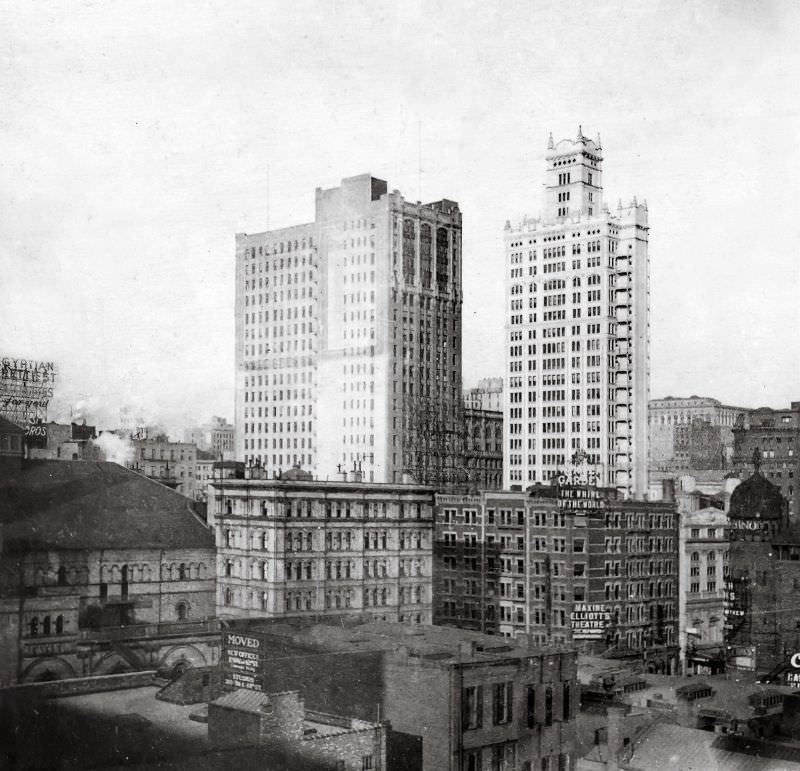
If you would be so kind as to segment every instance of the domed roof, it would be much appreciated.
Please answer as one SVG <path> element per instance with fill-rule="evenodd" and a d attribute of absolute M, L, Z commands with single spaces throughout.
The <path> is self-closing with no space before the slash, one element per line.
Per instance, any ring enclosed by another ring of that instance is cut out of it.
<path fill-rule="evenodd" d="M 752 476 L 737 486 L 731 495 L 729 513 L 730 519 L 746 519 L 779 520 L 785 515 L 787 503 L 776 486 L 766 479 L 758 469 Z"/>
<path fill-rule="evenodd" d="M 299 464 L 295 464 L 292 468 L 279 474 L 282 481 L 313 481 L 313 476 L 311 472 L 302 469 Z"/>

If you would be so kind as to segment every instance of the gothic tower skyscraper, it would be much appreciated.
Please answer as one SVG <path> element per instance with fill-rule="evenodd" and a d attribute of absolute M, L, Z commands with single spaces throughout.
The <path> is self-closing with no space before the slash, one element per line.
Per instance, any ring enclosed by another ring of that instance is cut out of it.
<path fill-rule="evenodd" d="M 647 205 L 635 199 L 611 212 L 603 196 L 603 160 L 601 140 L 586 138 L 579 127 L 575 140 L 548 141 L 545 175 L 544 212 L 541 217 L 506 226 L 506 393 L 504 407 L 504 486 L 525 486 L 557 476 L 578 474 L 584 481 L 615 487 L 628 496 L 643 498 L 647 490 L 647 409 L 649 393 L 649 273 Z"/>

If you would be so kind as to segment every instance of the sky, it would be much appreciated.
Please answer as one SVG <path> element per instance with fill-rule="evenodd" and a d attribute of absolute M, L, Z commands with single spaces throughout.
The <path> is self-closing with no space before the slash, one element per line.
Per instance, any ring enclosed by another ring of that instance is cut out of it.
<path fill-rule="evenodd" d="M 782 406 L 799 399 L 800 195 L 800 3 L 778 1 L 481 2 L 330 0 L 282 2 L 114 1 L 0 1 L 4 20 L 0 97 L 0 355 L 56 361 L 60 378 L 50 417 L 86 416 L 111 427 L 124 407 L 143 419 L 173 427 L 203 422 L 212 415 L 233 416 L 234 354 L 234 235 L 312 221 L 315 188 L 336 186 L 342 178 L 371 171 L 412 200 L 456 199 L 463 212 L 464 386 L 503 373 L 503 225 L 540 212 L 547 138 L 602 135 L 605 197 L 612 209 L 636 196 L 649 206 L 651 274 L 651 397 L 709 395 L 738 406 Z"/>

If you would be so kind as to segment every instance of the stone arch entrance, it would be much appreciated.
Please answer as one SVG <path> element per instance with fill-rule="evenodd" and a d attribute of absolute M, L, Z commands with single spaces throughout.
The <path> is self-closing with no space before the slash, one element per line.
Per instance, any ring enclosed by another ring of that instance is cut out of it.
<path fill-rule="evenodd" d="M 29 665 L 22 675 L 22 682 L 45 682 L 73 678 L 78 677 L 71 664 L 62 658 L 56 657 L 47 657 L 36 661 Z"/>

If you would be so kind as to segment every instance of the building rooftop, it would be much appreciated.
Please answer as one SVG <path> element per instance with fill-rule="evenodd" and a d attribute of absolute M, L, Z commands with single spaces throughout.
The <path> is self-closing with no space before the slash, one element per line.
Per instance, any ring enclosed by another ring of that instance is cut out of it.
<path fill-rule="evenodd" d="M 235 627 L 254 633 L 262 633 L 299 646 L 330 651 L 362 651 L 366 652 L 387 651 L 397 652 L 402 648 L 410 656 L 430 663 L 487 662 L 503 658 L 518 658 L 538 654 L 553 655 L 572 649 L 566 648 L 526 647 L 524 642 L 446 626 L 411 625 L 389 622 L 363 622 L 357 617 L 330 617 L 327 623 L 314 623 L 312 619 L 299 618 L 276 620 L 243 621 Z"/>
<path fill-rule="evenodd" d="M 9 434 L 19 434 L 24 435 L 25 431 L 19 426 L 11 421 L 0 415 L 0 433 Z"/>
<path fill-rule="evenodd" d="M 5 553 L 38 551 L 52 549 L 170 548 L 214 548 L 214 533 L 194 510 L 189 499 L 161 484 L 111 462 L 44 460 L 29 460 L 15 468 L 4 468 L 0 480 L 0 522 L 3 528 L 2 548 Z"/>
<path fill-rule="evenodd" d="M 679 769 L 701 771 L 787 771 L 800 768 L 800 748 L 772 742 L 766 742 L 663 723 L 655 723 L 636 741 L 632 757 L 624 766 L 631 771 L 657 771 Z"/>
<path fill-rule="evenodd" d="M 398 492 L 432 494 L 436 491 L 436 487 L 413 483 L 384 483 L 335 480 L 312 480 L 277 478 L 239 478 L 231 479 L 214 480 L 210 483 L 215 487 L 223 489 L 230 489 L 252 487 L 303 490 L 316 490 L 323 488 L 330 492 L 339 491 L 355 493 L 373 493 L 390 494 L 394 491 Z"/>
<path fill-rule="evenodd" d="M 610 693 L 615 692 L 622 701 L 645 708 L 650 701 L 665 704 L 676 704 L 679 698 L 690 698 L 693 691 L 711 689 L 714 695 L 700 697 L 697 702 L 697 710 L 711 710 L 723 719 L 745 721 L 756 717 L 755 703 L 761 697 L 796 694 L 797 690 L 788 686 L 762 685 L 748 678 L 722 675 L 695 677 L 679 677 L 638 672 L 619 662 L 596 657 L 578 656 L 578 680 L 581 685 L 597 688 L 605 684 Z M 625 686 L 634 682 L 639 684 L 637 688 L 628 692 Z"/>
<path fill-rule="evenodd" d="M 0 748 L 14 753 L 13 768 L 58 768 L 64 771 L 81 771 L 85 769 L 158 769 L 162 771 L 215 771 L 232 768 L 242 771 L 327 771 L 329 764 L 313 762 L 297 753 L 267 748 L 261 745 L 231 748 L 214 748 L 209 740 L 207 723 L 196 719 L 204 714 L 205 704 L 179 705 L 156 698 L 157 686 L 147 686 L 39 700 L 32 694 L 22 695 L 22 689 L 0 692 Z M 253 693 L 263 699 L 264 694 Z"/>
<path fill-rule="evenodd" d="M 760 471 L 756 470 L 754 474 L 737 486 L 731 495 L 729 507 L 729 518 L 737 519 L 782 520 L 787 510 L 787 503 L 781 494 L 779 488 L 770 482 Z"/>

